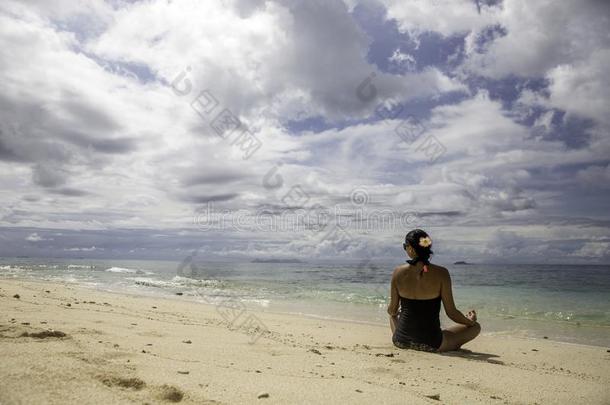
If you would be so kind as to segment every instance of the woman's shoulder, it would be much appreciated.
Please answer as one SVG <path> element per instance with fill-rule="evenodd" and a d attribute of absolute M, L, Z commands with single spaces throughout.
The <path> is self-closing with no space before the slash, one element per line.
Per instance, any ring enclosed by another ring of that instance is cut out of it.
<path fill-rule="evenodd" d="M 442 266 L 434 264 L 431 263 L 429 266 L 430 269 L 442 275 L 449 275 L 449 273 L 448 269 Z"/>
<path fill-rule="evenodd" d="M 407 263 L 403 264 L 402 264 L 395 267 L 393 271 L 393 275 L 394 277 L 405 272 L 409 267 L 410 265 Z"/>

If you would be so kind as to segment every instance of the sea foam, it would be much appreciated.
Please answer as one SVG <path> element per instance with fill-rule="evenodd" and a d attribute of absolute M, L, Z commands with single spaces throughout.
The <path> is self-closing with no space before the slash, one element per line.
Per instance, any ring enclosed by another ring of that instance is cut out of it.
<path fill-rule="evenodd" d="M 107 272 L 117 273 L 138 274 L 152 274 L 154 273 L 138 269 L 134 269 L 118 267 L 112 267 L 105 270 Z"/>

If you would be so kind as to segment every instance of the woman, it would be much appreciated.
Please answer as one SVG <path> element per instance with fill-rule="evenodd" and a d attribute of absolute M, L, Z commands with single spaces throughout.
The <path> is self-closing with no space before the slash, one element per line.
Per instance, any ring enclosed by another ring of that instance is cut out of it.
<path fill-rule="evenodd" d="M 410 260 L 404 265 L 398 266 L 394 271 L 391 282 L 390 302 L 388 308 L 394 345 L 398 347 L 437 352 L 456 350 L 477 336 L 481 329 L 477 321 L 476 311 L 472 310 L 465 317 L 456 307 L 453 299 L 450 275 L 447 269 L 430 263 L 429 258 L 433 253 L 431 249 L 432 242 L 427 233 L 420 229 L 416 229 L 407 234 L 403 246 Z M 459 324 L 441 331 L 439 317 L 441 299 L 447 315 L 450 319 Z"/>

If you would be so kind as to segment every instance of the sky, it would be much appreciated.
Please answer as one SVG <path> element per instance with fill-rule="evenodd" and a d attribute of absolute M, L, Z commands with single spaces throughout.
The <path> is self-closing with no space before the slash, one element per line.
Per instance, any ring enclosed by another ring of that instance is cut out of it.
<path fill-rule="evenodd" d="M 610 3 L 602 0 L 477 0 L 174 0 L 125 1 L 5 0 L 0 3 L 0 256 L 166 259 L 179 260 L 193 253 L 210 260 L 288 259 L 325 260 L 403 259 L 402 242 L 408 230 L 421 227 L 430 233 L 437 262 L 460 260 L 488 263 L 610 263 L 610 108 Z"/>

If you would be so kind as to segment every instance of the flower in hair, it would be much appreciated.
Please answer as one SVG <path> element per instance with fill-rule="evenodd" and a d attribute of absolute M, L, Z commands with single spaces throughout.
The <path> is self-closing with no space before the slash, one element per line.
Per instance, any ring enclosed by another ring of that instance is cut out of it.
<path fill-rule="evenodd" d="M 432 240 L 428 237 L 421 237 L 419 240 L 419 246 L 427 248 L 425 247 L 427 247 L 431 246 L 432 242 Z"/>

